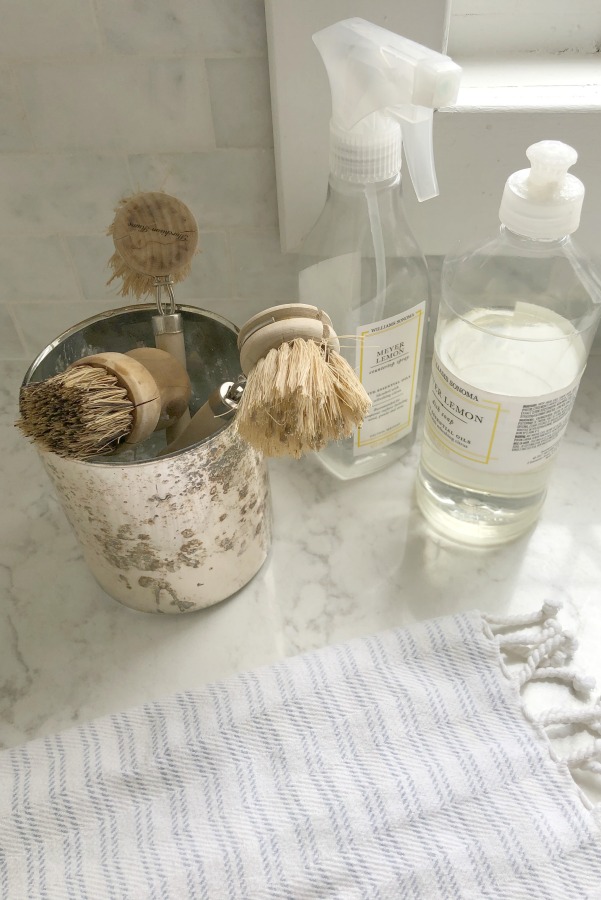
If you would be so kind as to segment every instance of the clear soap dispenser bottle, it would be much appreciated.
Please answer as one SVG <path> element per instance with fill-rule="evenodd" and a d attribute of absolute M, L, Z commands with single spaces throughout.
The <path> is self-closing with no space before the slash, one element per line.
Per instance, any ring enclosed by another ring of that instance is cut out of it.
<path fill-rule="evenodd" d="M 601 279 L 570 237 L 579 225 L 584 189 L 581 181 L 567 171 L 577 161 L 577 151 L 559 141 L 543 141 L 527 148 L 531 168 L 514 173 L 507 181 L 500 208 L 501 229 L 495 237 L 475 249 L 447 259 L 443 265 L 441 305 L 436 332 L 432 375 L 426 403 L 425 426 L 417 485 L 417 502 L 429 522 L 445 535 L 471 544 L 494 545 L 513 539 L 528 529 L 539 515 L 559 444 L 566 428 L 599 319 L 601 298 Z"/>
<path fill-rule="evenodd" d="M 461 70 L 449 58 L 356 17 L 335 24 L 312 36 L 328 73 L 332 95 L 332 117 L 330 125 L 330 171 L 327 198 L 322 213 L 302 245 L 299 257 L 299 301 L 323 307 L 331 318 L 341 344 L 341 351 L 357 372 L 372 401 L 371 411 L 352 437 L 330 445 L 318 454 L 324 465 L 338 477 L 348 480 L 377 470 L 402 456 L 415 441 L 415 408 L 419 396 L 430 291 L 426 263 L 407 223 L 401 199 L 401 145 L 405 146 L 405 157 L 419 201 L 438 195 L 432 152 L 432 109 L 455 102 Z"/>

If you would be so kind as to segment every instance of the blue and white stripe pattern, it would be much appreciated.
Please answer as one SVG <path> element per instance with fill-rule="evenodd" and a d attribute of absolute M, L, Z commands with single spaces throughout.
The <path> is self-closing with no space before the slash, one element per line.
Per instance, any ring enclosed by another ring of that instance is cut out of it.
<path fill-rule="evenodd" d="M 563 900 L 601 897 L 601 838 L 592 811 L 575 786 L 566 767 L 553 758 L 545 735 L 523 716 L 518 692 L 501 669 L 497 646 L 478 612 L 440 619 L 335 646 L 101 720 L 0 754 L 0 896 L 6 900 L 109 898 L 296 900 L 307 898 L 442 898 L 489 898 Z"/>

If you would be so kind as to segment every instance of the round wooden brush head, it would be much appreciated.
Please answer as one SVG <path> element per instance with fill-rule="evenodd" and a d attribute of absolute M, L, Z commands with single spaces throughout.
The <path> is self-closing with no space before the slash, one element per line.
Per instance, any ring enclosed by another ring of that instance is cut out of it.
<path fill-rule="evenodd" d="M 145 439 L 156 430 L 167 428 L 175 422 L 187 407 L 191 396 L 191 384 L 186 371 L 180 362 L 168 353 L 157 348 L 142 347 L 131 350 L 125 354 L 106 352 L 83 358 L 72 365 L 100 367 L 113 374 L 126 392 L 133 405 L 133 418 L 131 430 L 126 439 L 125 443 L 137 443 Z"/>
<path fill-rule="evenodd" d="M 125 443 L 137 443 L 147 438 L 157 427 L 161 413 L 161 400 L 159 387 L 151 374 L 145 366 L 128 355 L 114 352 L 105 352 L 82 358 L 69 368 L 85 367 L 100 368 L 114 376 L 121 387 L 125 389 L 127 397 L 132 405 L 132 421 L 130 430 L 125 439 Z"/>
<path fill-rule="evenodd" d="M 238 337 L 238 346 L 242 371 L 247 375 L 260 359 L 264 358 L 271 349 L 277 349 L 283 344 L 298 339 L 314 341 L 319 344 L 326 343 L 329 349 L 339 352 L 340 346 L 329 316 L 323 311 L 312 305 L 311 304 L 285 304 L 269 308 L 255 315 L 241 327 Z"/>
<path fill-rule="evenodd" d="M 198 245 L 198 226 L 190 209 L 179 199 L 163 192 L 144 192 L 123 200 L 117 209 L 115 218 L 108 232 L 113 237 L 115 252 L 108 263 L 113 271 L 109 284 L 116 278 L 122 280 L 121 296 L 133 295 L 139 298 L 153 290 L 155 278 L 171 275 L 174 283 L 182 280 L 189 274 L 191 262 Z"/>

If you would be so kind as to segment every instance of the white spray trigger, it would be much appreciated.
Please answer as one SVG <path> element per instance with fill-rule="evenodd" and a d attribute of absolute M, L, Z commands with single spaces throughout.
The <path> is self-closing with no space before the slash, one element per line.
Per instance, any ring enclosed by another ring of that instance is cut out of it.
<path fill-rule="evenodd" d="M 313 40 L 323 60 L 330 82 L 332 101 L 330 156 L 330 172 L 341 179 L 363 184 L 376 183 L 398 175 L 401 163 L 401 139 L 405 144 L 407 162 L 418 200 L 426 200 L 438 194 L 433 161 L 432 132 L 432 109 L 455 103 L 462 70 L 448 57 L 360 18 L 356 17 L 335 23 L 314 34 Z M 390 119 L 401 121 L 401 134 L 392 124 Z"/>
<path fill-rule="evenodd" d="M 390 114 L 401 122 L 402 140 L 407 164 L 417 199 L 421 202 L 438 196 L 439 192 L 434 162 L 433 139 L 433 112 L 431 108 L 416 106 L 404 106 L 389 110 Z"/>

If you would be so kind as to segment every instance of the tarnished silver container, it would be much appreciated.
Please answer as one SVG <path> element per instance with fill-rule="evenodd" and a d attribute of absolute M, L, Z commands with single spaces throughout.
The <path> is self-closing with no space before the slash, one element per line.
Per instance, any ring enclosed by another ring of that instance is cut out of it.
<path fill-rule="evenodd" d="M 271 509 L 267 469 L 263 457 L 237 436 L 230 423 L 206 440 L 171 455 L 155 458 L 166 443 L 162 431 L 136 447 L 123 446 L 116 454 L 87 461 L 68 460 L 44 451 L 40 454 L 68 518 L 82 546 L 87 565 L 105 591 L 121 603 L 138 610 L 163 613 L 180 613 L 203 609 L 232 595 L 254 577 L 266 558 L 271 544 Z M 124 352 L 138 346 L 153 346 L 151 319 L 157 307 L 139 304 L 107 312 L 84 321 L 55 339 L 33 362 L 22 383 L 47 379 L 83 356 L 107 350 Z M 180 306 L 185 328 L 187 363 L 193 391 L 190 411 L 194 412 L 223 381 L 235 380 L 240 370 L 234 325 L 214 313 L 189 306 Z"/>

